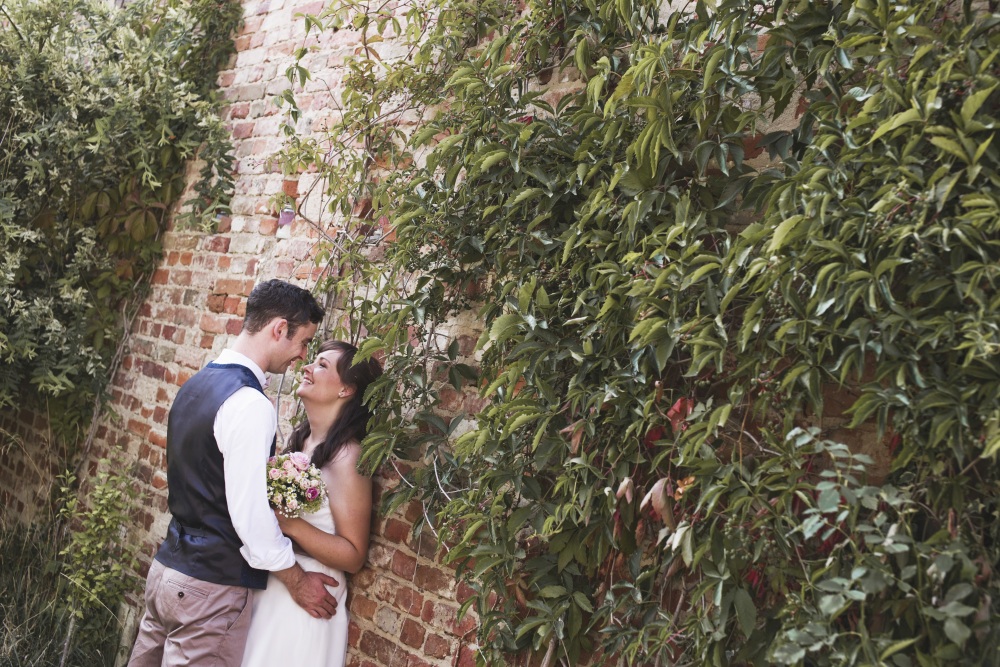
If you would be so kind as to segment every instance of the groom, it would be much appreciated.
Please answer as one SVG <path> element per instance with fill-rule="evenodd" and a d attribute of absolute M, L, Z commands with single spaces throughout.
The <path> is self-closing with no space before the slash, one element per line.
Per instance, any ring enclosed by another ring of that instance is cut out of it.
<path fill-rule="evenodd" d="M 264 393 L 265 372 L 282 373 L 295 361 L 302 360 L 325 312 L 308 291 L 277 279 L 258 284 L 248 298 L 242 331 L 232 345 L 182 386 L 170 410 L 167 435 L 168 505 L 173 516 L 166 536 L 150 567 L 145 590 L 145 609 L 128 666 L 149 667 L 185 665 L 237 667 L 241 662 L 250 621 L 253 589 L 265 589 L 269 571 L 285 584 L 296 602 L 316 618 L 331 618 L 338 604 L 325 587 L 337 585 L 336 580 L 324 574 L 304 571 L 295 561 L 291 543 L 281 532 L 266 498 L 266 460 L 275 447 L 276 411 Z"/>

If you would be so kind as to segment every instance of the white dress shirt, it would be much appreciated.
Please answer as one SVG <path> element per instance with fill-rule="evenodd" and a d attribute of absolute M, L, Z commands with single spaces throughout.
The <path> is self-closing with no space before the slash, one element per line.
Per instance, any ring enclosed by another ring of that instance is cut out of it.
<path fill-rule="evenodd" d="M 290 568 L 295 562 L 291 541 L 282 533 L 267 500 L 266 481 L 266 461 L 277 429 L 277 419 L 274 407 L 266 396 L 252 387 L 242 387 L 227 399 L 219 409 L 214 424 L 214 435 L 224 459 L 224 472 L 226 496 L 230 516 L 234 527 L 243 544 L 239 551 L 252 568 L 274 571 Z M 263 372 L 251 359 L 240 353 L 227 349 L 222 352 L 215 364 L 239 364 L 251 370 L 263 387 L 267 382 Z"/>

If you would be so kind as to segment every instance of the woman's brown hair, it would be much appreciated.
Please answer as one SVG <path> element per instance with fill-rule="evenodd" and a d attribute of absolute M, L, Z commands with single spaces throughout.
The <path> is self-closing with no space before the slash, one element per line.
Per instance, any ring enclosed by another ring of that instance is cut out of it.
<path fill-rule="evenodd" d="M 325 439 L 312 453 L 312 463 L 321 468 L 335 457 L 345 444 L 355 441 L 360 442 L 366 434 L 368 422 L 372 413 L 364 403 L 364 396 L 369 385 L 382 374 L 382 368 L 375 359 L 367 359 L 354 365 L 353 361 L 358 349 L 349 343 L 338 340 L 327 340 L 322 343 L 317 354 L 332 351 L 341 352 L 336 364 L 337 371 L 343 383 L 355 390 L 328 432 Z M 288 452 L 302 451 L 305 442 L 311 432 L 308 420 L 303 420 L 293 431 L 289 439 Z"/>

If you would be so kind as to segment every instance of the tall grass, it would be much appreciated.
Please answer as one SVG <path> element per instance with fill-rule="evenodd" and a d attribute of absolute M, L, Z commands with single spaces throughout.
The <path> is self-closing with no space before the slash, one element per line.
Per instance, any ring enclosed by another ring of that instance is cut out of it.
<path fill-rule="evenodd" d="M 53 521 L 40 525 L 26 526 L 15 521 L 0 521 L 0 667 L 55 667 L 59 664 L 70 622 L 71 614 L 67 603 L 70 584 L 60 572 L 59 552 L 64 545 L 58 538 Z M 120 636 L 119 622 L 108 609 L 90 609 L 84 618 L 78 622 L 66 664 L 75 667 L 113 667 Z"/>

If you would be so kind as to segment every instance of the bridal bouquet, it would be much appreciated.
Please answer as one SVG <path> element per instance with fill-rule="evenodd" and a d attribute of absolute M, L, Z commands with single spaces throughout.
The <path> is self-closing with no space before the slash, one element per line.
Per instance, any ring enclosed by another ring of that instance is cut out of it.
<path fill-rule="evenodd" d="M 308 455 L 301 452 L 287 454 L 282 454 L 269 458 L 267 464 L 267 494 L 270 505 L 281 515 L 290 518 L 296 518 L 302 513 L 310 513 L 319 510 L 326 499 L 327 493 L 318 469 L 311 463 Z"/>

